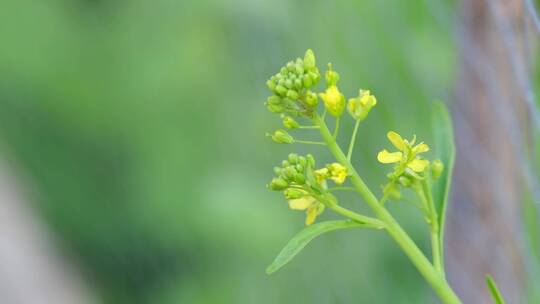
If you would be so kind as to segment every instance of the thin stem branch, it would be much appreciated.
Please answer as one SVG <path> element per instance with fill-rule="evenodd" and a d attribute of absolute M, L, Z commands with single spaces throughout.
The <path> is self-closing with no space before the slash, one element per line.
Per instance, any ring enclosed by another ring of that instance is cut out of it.
<path fill-rule="evenodd" d="M 326 145 L 326 143 L 324 142 L 311 141 L 303 140 L 296 140 L 295 138 L 294 143 L 304 144 L 319 145 Z"/>
<path fill-rule="evenodd" d="M 319 129 L 319 127 L 317 126 L 302 126 L 302 125 L 297 128 L 299 129 Z"/>
<path fill-rule="evenodd" d="M 338 116 L 335 121 L 335 127 L 333 135 L 334 140 L 337 139 L 338 134 L 340 125 L 340 117 Z"/>
<path fill-rule="evenodd" d="M 351 138 L 348 150 L 347 156 L 347 160 L 350 161 L 351 161 L 353 151 L 356 139 L 357 132 L 360 124 L 360 120 L 356 120 L 356 121 Z"/>

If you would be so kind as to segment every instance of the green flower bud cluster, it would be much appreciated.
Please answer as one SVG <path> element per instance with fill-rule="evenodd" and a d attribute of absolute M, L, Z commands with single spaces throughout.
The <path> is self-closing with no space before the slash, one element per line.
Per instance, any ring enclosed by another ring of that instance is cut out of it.
<path fill-rule="evenodd" d="M 270 136 L 274 142 L 282 144 L 292 144 L 294 141 L 294 139 L 287 131 L 280 129 L 278 130 L 277 130 L 272 134 L 267 134 L 267 136 Z"/>
<path fill-rule="evenodd" d="M 274 171 L 277 177 L 274 178 L 268 186 L 271 190 L 280 191 L 287 190 L 284 194 L 289 199 L 295 199 L 303 196 L 307 193 L 303 190 L 295 188 L 289 188 L 292 186 L 298 186 L 303 187 L 306 183 L 306 177 L 308 169 L 312 171 L 315 165 L 315 161 L 311 153 L 306 156 L 300 156 L 294 153 L 288 155 L 288 159 L 283 161 L 280 167 L 275 167 Z M 303 191 L 301 192 L 295 190 L 297 190 Z"/>
<path fill-rule="evenodd" d="M 269 111 L 275 113 L 285 113 L 296 116 L 302 115 L 310 117 L 318 102 L 317 95 L 309 89 L 317 84 L 320 79 L 320 73 L 316 65 L 315 57 L 312 50 L 308 50 L 305 54 L 304 58 L 298 58 L 294 61 L 288 62 L 285 66 L 281 68 L 280 72 L 271 77 L 266 83 L 268 87 L 274 94 L 267 99 L 266 104 Z"/>

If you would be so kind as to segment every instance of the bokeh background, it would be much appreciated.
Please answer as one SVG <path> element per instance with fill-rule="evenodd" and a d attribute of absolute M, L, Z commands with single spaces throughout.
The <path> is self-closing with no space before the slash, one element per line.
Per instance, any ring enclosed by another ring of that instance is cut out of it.
<path fill-rule="evenodd" d="M 303 227 L 304 213 L 289 210 L 283 197 L 264 188 L 273 175 L 271 168 L 291 152 L 313 152 L 321 162 L 330 160 L 328 153 L 319 147 L 281 146 L 272 143 L 264 134 L 280 127 L 280 120 L 262 105 L 269 93 L 264 83 L 284 62 L 302 55 L 308 47 L 315 51 L 321 69 L 329 61 L 341 75 L 341 90 L 348 96 L 356 96 L 358 88 L 372 89 L 380 103 L 360 129 L 354 161 L 373 189 L 379 190 L 387 169 L 376 163 L 376 152 L 387 145 L 384 134 L 390 130 L 432 142 L 429 126 L 430 103 L 437 99 L 451 104 L 455 86 L 457 59 L 455 32 L 456 4 L 452 1 L 340 1 L 155 0 L 151 1 L 59 0 L 3 0 L 0 7 L 0 154 L 6 175 L 11 178 L 32 220 L 39 222 L 61 263 L 74 272 L 91 303 L 426 303 L 434 300 L 432 291 L 387 235 L 371 231 L 349 231 L 325 235 L 313 242 L 289 266 L 269 277 L 263 271 L 290 237 Z M 390 207 L 424 249 L 429 247 L 421 216 L 405 204 L 395 204 Z M 340 141 L 346 142 L 353 122 L 346 120 Z M 343 195 L 345 205 L 363 210 L 358 201 Z M 41 256 L 43 252 L 26 252 L 30 256 Z"/>

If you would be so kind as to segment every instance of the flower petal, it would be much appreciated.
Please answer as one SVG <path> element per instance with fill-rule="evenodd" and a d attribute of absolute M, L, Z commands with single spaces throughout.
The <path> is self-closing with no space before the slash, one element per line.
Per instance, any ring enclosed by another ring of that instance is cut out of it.
<path fill-rule="evenodd" d="M 305 210 L 307 209 L 314 204 L 316 200 L 312 197 L 306 196 L 308 197 L 304 197 L 297 199 L 293 199 L 288 201 L 290 209 L 297 210 Z"/>
<path fill-rule="evenodd" d="M 429 161 L 427 160 L 419 159 L 415 159 L 411 161 L 407 166 L 414 171 L 419 173 L 423 171 L 429 165 Z"/>
<path fill-rule="evenodd" d="M 417 154 L 419 153 L 423 153 L 429 151 L 429 149 L 430 149 L 428 145 L 424 143 L 420 143 L 413 148 L 413 152 Z"/>
<path fill-rule="evenodd" d="M 401 136 L 398 133 L 391 131 L 387 133 L 387 136 L 389 140 L 398 150 L 403 151 L 405 148 L 405 143 Z"/>
<path fill-rule="evenodd" d="M 317 211 L 319 210 L 318 206 L 314 205 L 315 206 L 312 206 L 307 209 L 306 216 L 305 224 L 307 225 L 311 225 L 315 220 L 319 212 Z"/>
<path fill-rule="evenodd" d="M 395 152 L 391 153 L 386 150 L 383 150 L 379 152 L 377 156 L 378 161 L 382 163 L 393 163 L 398 162 L 402 159 L 402 155 L 403 156 L 401 152 Z"/>

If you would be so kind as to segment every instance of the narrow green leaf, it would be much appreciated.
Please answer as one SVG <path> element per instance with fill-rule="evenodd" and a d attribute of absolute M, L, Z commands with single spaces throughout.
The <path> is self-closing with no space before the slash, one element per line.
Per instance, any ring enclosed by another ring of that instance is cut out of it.
<path fill-rule="evenodd" d="M 267 275 L 275 272 L 292 260 L 311 240 L 324 233 L 336 230 L 343 229 L 355 228 L 359 227 L 374 228 L 372 225 L 366 224 L 348 220 L 338 220 L 334 221 L 328 221 L 314 224 L 306 227 L 292 238 L 281 251 L 272 263 L 266 270 Z"/>
<path fill-rule="evenodd" d="M 493 279 L 490 275 L 486 275 L 486 282 L 489 289 L 496 304 L 505 304 L 505 302 L 496 284 Z"/>
<path fill-rule="evenodd" d="M 439 221 L 439 235 L 441 246 L 440 251 L 443 264 L 444 262 L 444 240 L 445 220 L 449 193 L 451 185 L 455 156 L 455 148 L 452 121 L 445 105 L 441 102 L 436 102 L 433 104 L 432 117 L 432 127 L 435 144 L 434 146 L 436 157 L 442 161 L 445 167 L 443 172 L 439 178 L 434 184 L 433 191 L 433 198 L 437 209 L 437 213 Z"/>

